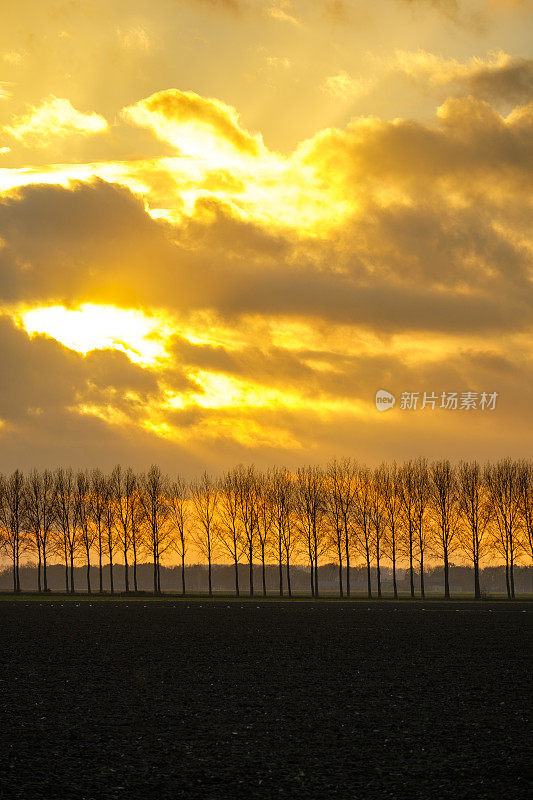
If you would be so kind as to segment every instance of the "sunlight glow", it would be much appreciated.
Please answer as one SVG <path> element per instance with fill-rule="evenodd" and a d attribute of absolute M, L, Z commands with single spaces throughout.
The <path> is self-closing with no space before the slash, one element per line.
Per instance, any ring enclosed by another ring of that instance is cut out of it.
<path fill-rule="evenodd" d="M 171 330 L 162 317 L 148 316 L 139 311 L 108 306 L 86 303 L 75 309 L 69 309 L 62 306 L 39 307 L 19 312 L 23 327 L 31 335 L 44 334 L 53 338 L 70 348 L 84 354 L 97 349 L 115 349 L 124 352 L 132 362 L 145 366 L 156 364 L 167 357 L 164 342 Z"/>

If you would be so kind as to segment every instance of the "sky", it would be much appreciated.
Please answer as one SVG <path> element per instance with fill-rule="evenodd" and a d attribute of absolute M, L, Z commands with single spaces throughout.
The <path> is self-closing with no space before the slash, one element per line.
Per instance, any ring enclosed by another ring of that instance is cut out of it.
<path fill-rule="evenodd" d="M 533 180 L 533 3 L 529 0 L 292 0 L 18 0 L 6 0 L 0 36 L 0 470 L 63 465 L 109 468 L 119 462 L 144 470 L 150 463 L 190 476 L 243 463 L 295 466 L 347 456 L 372 464 L 391 459 L 531 457 L 533 392 L 532 184 Z M 394 395 L 394 406 L 375 404 L 380 389 Z"/>

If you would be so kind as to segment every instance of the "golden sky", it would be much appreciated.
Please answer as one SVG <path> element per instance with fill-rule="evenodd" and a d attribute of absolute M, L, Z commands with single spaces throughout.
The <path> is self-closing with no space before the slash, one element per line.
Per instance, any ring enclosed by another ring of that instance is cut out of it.
<path fill-rule="evenodd" d="M 154 461 L 170 471 L 218 470 L 240 461 L 293 466 L 348 454 L 371 463 L 394 458 L 531 456 L 533 393 L 532 193 L 533 173 L 533 3 L 528 0 L 316 0 L 127 0 L 7 0 L 0 37 L 0 469 L 65 464 L 108 467 L 120 460 L 142 469 Z M 473 392 L 477 408 L 441 408 L 442 394 Z M 374 404 L 379 388 L 394 393 L 397 405 L 383 414 Z M 401 408 L 404 393 L 419 393 L 418 409 Z M 481 394 L 498 393 L 494 410 L 482 407 Z M 438 401 L 422 409 L 424 391 Z"/>

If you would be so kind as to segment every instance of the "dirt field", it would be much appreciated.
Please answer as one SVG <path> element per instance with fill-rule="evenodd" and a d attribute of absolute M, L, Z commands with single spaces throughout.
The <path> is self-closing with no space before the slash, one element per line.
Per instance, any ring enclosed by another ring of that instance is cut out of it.
<path fill-rule="evenodd" d="M 501 605 L 475 610 L 465 603 L 447 611 L 437 606 L 370 606 L 363 603 L 137 602 L 1 602 L 0 606 L 2 703 L 1 707 L 0 796 L 4 799 L 182 798 L 208 800 L 223 798 L 395 798 L 512 800 L 529 796 L 525 770 L 532 756 L 526 715 L 531 704 L 531 613 Z"/>

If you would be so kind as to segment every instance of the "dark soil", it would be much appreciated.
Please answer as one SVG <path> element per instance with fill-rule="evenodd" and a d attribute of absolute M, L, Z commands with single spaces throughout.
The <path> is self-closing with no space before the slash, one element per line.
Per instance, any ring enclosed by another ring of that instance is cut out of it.
<path fill-rule="evenodd" d="M 111 602 L 81 603 L 2 602 L 0 606 L 2 705 L 0 716 L 0 795 L 1 799 L 185 798 L 192 800 L 255 798 L 432 799 L 524 798 L 531 794 L 526 774 L 531 763 L 530 734 L 526 719 L 531 701 L 531 614 L 516 610 L 453 610 L 340 603 Z"/>

